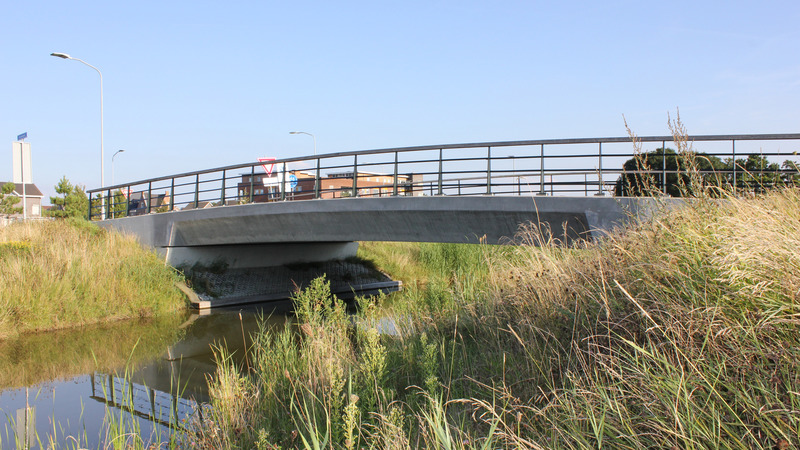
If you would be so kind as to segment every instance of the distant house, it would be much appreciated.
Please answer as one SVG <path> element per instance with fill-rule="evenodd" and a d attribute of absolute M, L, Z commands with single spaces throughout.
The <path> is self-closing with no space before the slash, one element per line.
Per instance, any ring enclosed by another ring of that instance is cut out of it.
<path fill-rule="evenodd" d="M 196 208 L 194 202 L 189 203 L 180 210 L 204 209 L 207 208 L 214 206 L 213 202 L 207 201 L 198 201 Z"/>
<path fill-rule="evenodd" d="M 43 194 L 35 184 L 29 183 L 25 183 L 25 196 L 27 213 L 27 217 L 32 218 L 37 218 L 42 216 L 42 202 Z M 9 195 L 20 197 L 16 207 L 22 206 L 23 186 L 21 183 L 14 183 L 14 190 Z M 13 219 L 18 219 L 23 217 L 23 212 L 9 217 Z M 0 181 L 0 187 L 6 184 L 8 182 Z"/>
<path fill-rule="evenodd" d="M 358 171 L 357 178 L 358 197 L 377 197 L 392 196 L 394 192 L 394 175 L 388 174 Z M 331 173 L 320 179 L 320 198 L 327 199 L 353 196 L 353 170 L 335 173 Z M 406 174 L 399 174 L 397 182 L 398 195 L 405 196 L 422 195 L 422 189 L 421 184 L 415 187 L 413 183 L 421 183 L 421 176 Z M 314 179 L 304 187 L 313 192 L 314 188 Z"/>
<path fill-rule="evenodd" d="M 290 171 L 286 183 L 282 182 L 278 174 L 242 174 L 241 180 L 238 184 L 238 194 L 241 202 L 261 202 L 280 201 L 282 185 L 286 191 L 285 200 L 309 200 L 315 198 L 316 185 L 319 181 L 319 198 L 326 199 L 349 197 L 353 196 L 353 171 L 326 174 L 317 181 L 313 173 L 301 171 Z M 394 192 L 394 175 L 366 172 L 357 172 L 357 178 L 358 196 L 391 196 Z M 398 195 L 422 195 L 421 176 L 405 174 L 400 174 L 398 178 Z"/>
<path fill-rule="evenodd" d="M 130 216 L 143 215 L 149 212 L 157 212 L 169 209 L 171 204 L 169 193 L 157 194 L 151 194 L 145 191 L 131 192 L 127 201 L 127 215 Z"/>

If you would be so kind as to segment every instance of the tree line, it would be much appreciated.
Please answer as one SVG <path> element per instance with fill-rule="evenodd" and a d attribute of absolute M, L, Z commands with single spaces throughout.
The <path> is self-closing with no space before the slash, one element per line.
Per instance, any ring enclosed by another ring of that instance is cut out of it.
<path fill-rule="evenodd" d="M 797 162 L 786 160 L 781 164 L 769 162 L 763 155 L 751 154 L 739 159 L 728 158 L 724 159 L 701 152 L 691 152 L 679 153 L 671 148 L 658 148 L 652 151 L 644 152 L 625 162 L 623 166 L 623 172 L 615 183 L 614 196 L 647 196 L 662 193 L 673 197 L 692 196 L 704 191 L 709 192 L 724 190 L 734 190 L 741 192 L 761 193 L 773 187 L 800 184 L 800 169 Z"/>

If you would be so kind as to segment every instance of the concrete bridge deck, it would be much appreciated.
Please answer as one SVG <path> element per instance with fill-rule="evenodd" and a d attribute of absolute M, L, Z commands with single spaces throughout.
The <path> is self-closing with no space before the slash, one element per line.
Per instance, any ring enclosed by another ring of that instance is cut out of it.
<path fill-rule="evenodd" d="M 591 238 L 623 224 L 633 215 L 652 210 L 657 205 L 653 199 L 639 198 L 523 196 L 517 197 L 488 196 L 466 197 L 445 197 L 411 197 L 355 198 L 250 204 L 154 214 L 101 221 L 100 225 L 136 235 L 143 244 L 156 248 L 173 264 L 195 260 L 209 260 L 213 254 L 228 259 L 231 267 L 254 267 L 331 259 L 340 250 L 353 253 L 347 246 L 355 241 L 399 241 L 500 244 L 515 242 L 520 225 L 527 223 L 546 224 L 554 237 Z"/>

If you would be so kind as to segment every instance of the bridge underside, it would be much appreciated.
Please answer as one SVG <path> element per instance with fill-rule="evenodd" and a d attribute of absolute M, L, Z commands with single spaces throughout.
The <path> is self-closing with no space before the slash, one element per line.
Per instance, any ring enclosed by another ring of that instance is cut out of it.
<path fill-rule="evenodd" d="M 232 267 L 262 267 L 300 262 L 322 261 L 354 255 L 357 247 L 356 241 L 404 241 L 460 243 L 512 244 L 520 242 L 519 229 L 524 224 L 544 225 L 554 237 L 571 239 L 582 238 L 589 239 L 623 224 L 631 217 L 656 207 L 653 199 L 592 197 L 519 197 L 477 196 L 473 197 L 410 197 L 354 198 L 249 204 L 153 214 L 102 221 L 100 225 L 136 235 L 142 244 L 156 248 L 173 265 L 222 259 Z"/>

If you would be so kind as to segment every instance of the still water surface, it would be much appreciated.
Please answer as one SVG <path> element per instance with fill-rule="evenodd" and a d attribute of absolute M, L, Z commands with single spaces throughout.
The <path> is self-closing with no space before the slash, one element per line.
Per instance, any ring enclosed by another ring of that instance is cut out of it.
<path fill-rule="evenodd" d="M 135 420 L 140 434 L 146 442 L 154 435 L 165 441 L 169 432 L 165 425 L 177 417 L 178 422 L 188 419 L 198 403 L 207 402 L 207 377 L 215 373 L 213 346 L 223 344 L 234 353 L 234 357 L 242 357 L 251 335 L 257 331 L 260 318 L 276 326 L 284 326 L 291 304 L 282 302 L 240 309 L 222 310 L 203 315 L 185 312 L 155 319 L 129 321 L 71 330 L 30 335 L 0 342 L 0 440 L 3 449 L 17 448 L 27 440 L 39 449 L 38 440 L 47 448 L 52 441 L 63 447 L 74 448 L 77 440 L 82 447 L 96 448 L 104 442 L 109 423 L 122 416 L 127 421 Z"/>

